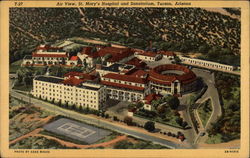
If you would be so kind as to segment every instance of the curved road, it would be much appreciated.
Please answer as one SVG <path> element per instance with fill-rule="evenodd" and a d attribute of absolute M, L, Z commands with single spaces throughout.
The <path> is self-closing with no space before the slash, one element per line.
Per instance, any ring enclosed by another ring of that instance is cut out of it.
<path fill-rule="evenodd" d="M 192 70 L 197 76 L 202 77 L 202 78 L 206 84 L 207 84 L 208 88 L 202 97 L 195 103 L 201 103 L 208 99 L 209 98 L 211 98 L 211 101 L 213 109 L 212 113 L 205 127 L 204 126 L 205 130 L 200 132 L 195 140 L 195 142 L 197 141 L 200 135 L 200 133 L 205 131 L 210 128 L 212 123 L 216 122 L 218 118 L 222 115 L 222 111 L 219 99 L 219 95 L 216 86 L 215 88 L 215 84 L 214 73 L 211 74 L 209 71 L 196 68 L 193 68 Z"/>

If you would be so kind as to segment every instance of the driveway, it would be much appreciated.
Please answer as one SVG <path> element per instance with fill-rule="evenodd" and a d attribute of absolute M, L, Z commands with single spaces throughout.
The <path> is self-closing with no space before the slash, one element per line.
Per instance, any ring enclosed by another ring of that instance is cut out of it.
<path fill-rule="evenodd" d="M 206 126 L 204 127 L 205 129 L 206 130 L 210 128 L 211 128 L 211 124 L 217 121 L 218 118 L 222 115 L 222 111 L 219 99 L 219 95 L 216 86 L 215 88 L 215 84 L 214 73 L 210 73 L 210 71 L 200 69 L 196 68 L 193 68 L 192 70 L 197 76 L 202 77 L 202 78 L 208 87 L 206 92 L 204 94 L 196 103 L 201 103 L 205 101 L 209 98 L 211 98 L 211 101 L 213 110 L 211 115 L 208 121 Z M 199 137 L 199 134 L 196 139 L 197 141 Z"/>

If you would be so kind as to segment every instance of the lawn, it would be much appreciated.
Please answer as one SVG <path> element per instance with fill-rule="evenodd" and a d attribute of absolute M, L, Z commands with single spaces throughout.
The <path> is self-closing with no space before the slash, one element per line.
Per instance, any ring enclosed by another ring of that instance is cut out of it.
<path fill-rule="evenodd" d="M 14 89 L 23 91 L 27 91 L 28 92 L 32 90 L 32 85 L 27 85 L 27 86 L 21 83 L 22 84 L 14 84 L 16 85 L 12 88 Z"/>
<path fill-rule="evenodd" d="M 11 64 L 9 68 L 9 73 L 16 73 L 17 70 L 21 67 L 22 59 L 17 61 L 16 61 Z"/>
<path fill-rule="evenodd" d="M 222 135 L 218 133 L 219 134 L 214 135 L 210 137 L 209 136 L 205 143 L 210 144 L 216 144 L 224 142 L 222 140 Z"/>
<path fill-rule="evenodd" d="M 206 101 L 199 105 L 198 109 L 198 113 L 204 127 L 206 126 L 207 122 L 211 115 L 212 111 L 211 99 L 210 99 L 206 100 Z"/>
<path fill-rule="evenodd" d="M 149 120 L 164 124 L 179 128 L 184 128 L 176 122 L 176 119 L 181 117 L 178 116 L 180 115 L 175 115 L 173 111 L 171 110 L 169 110 L 169 111 L 165 113 L 165 115 L 160 117 L 159 115 L 155 113 L 155 115 L 151 116 L 148 115 L 148 111 L 141 110 L 134 113 L 135 116 L 143 118 Z"/>
<path fill-rule="evenodd" d="M 95 144 L 100 144 L 101 143 L 110 141 L 116 138 L 119 134 L 114 132 L 112 133 L 111 134 L 107 136 L 102 139 L 101 139 L 94 143 Z"/>

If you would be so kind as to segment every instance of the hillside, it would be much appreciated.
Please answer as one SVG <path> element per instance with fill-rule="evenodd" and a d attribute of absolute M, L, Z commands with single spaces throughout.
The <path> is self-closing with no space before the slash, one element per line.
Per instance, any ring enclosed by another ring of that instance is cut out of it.
<path fill-rule="evenodd" d="M 215 47 L 220 49 L 223 48 L 227 55 L 239 54 L 240 50 L 240 20 L 216 12 L 212 12 L 199 8 L 111 8 L 26 8 L 10 8 L 10 53 L 20 56 L 27 54 L 38 44 L 44 41 L 53 41 L 75 36 L 91 38 L 98 38 L 102 40 L 114 41 L 132 47 L 144 48 L 149 45 L 149 41 L 153 41 L 153 46 L 161 49 L 185 52 L 197 52 L 202 51 L 206 52 L 209 48 Z M 15 62 L 15 59 L 10 60 Z"/>

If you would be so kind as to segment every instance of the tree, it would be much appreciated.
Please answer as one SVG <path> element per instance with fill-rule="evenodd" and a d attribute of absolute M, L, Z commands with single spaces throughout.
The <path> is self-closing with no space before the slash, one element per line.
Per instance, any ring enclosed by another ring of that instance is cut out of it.
<path fill-rule="evenodd" d="M 150 132 L 154 131 L 155 129 L 155 123 L 151 121 L 147 121 L 144 126 L 144 130 L 145 129 Z"/>
<path fill-rule="evenodd" d="M 128 110 L 132 110 L 137 107 L 136 106 L 135 104 L 129 104 L 128 106 Z"/>
<path fill-rule="evenodd" d="M 182 125 L 183 121 L 184 120 L 180 117 L 177 117 L 175 121 L 177 122 L 175 123 L 179 123 L 177 124 Z"/>
<path fill-rule="evenodd" d="M 63 75 L 62 71 L 62 67 L 61 66 L 59 67 L 58 68 L 56 72 L 56 76 L 58 77 L 62 77 Z"/>
<path fill-rule="evenodd" d="M 126 116 L 124 119 L 124 123 L 125 123 L 129 126 L 133 125 L 133 121 L 132 117 Z"/>
<path fill-rule="evenodd" d="M 55 103 L 55 99 L 53 98 L 51 101 L 52 105 L 53 104 Z"/>
<path fill-rule="evenodd" d="M 59 100 L 58 104 L 61 108 L 62 104 L 61 100 Z"/>
<path fill-rule="evenodd" d="M 118 120 L 117 116 L 113 116 L 113 120 L 115 121 L 119 121 Z"/>
<path fill-rule="evenodd" d="M 17 77 L 18 81 L 18 83 L 22 83 L 23 79 L 22 74 L 21 76 L 18 72 L 17 76 L 19 77 Z"/>
<path fill-rule="evenodd" d="M 160 103 L 160 99 L 156 100 L 152 100 L 151 102 L 151 104 L 156 110 L 157 108 L 158 107 Z"/>
<path fill-rule="evenodd" d="M 166 106 L 164 105 L 160 105 L 162 106 L 158 106 L 157 109 L 157 113 L 160 114 L 164 114 L 166 111 Z"/>
<path fill-rule="evenodd" d="M 126 140 L 122 141 L 121 141 L 117 143 L 114 145 L 114 149 L 128 149 L 133 147 L 133 143 L 130 142 Z"/>
<path fill-rule="evenodd" d="M 184 128 L 187 128 L 185 127 L 189 124 L 185 121 L 184 121 L 181 126 Z"/>
<path fill-rule="evenodd" d="M 139 109 L 143 107 L 145 105 L 141 102 L 139 102 L 136 104 L 136 108 Z"/>
<path fill-rule="evenodd" d="M 67 100 L 64 107 L 67 108 L 69 107 Z"/>
<path fill-rule="evenodd" d="M 205 43 L 206 44 L 201 45 L 198 49 L 199 52 L 205 54 L 207 53 L 209 49 L 209 45 Z"/>
<path fill-rule="evenodd" d="M 172 97 L 168 102 L 168 103 L 170 106 L 170 108 L 174 110 L 178 108 L 180 104 L 180 102 L 178 98 L 176 97 Z"/>
<path fill-rule="evenodd" d="M 26 77 L 26 76 L 23 78 L 26 88 L 29 84 L 30 86 L 30 79 L 31 81 L 30 77 Z"/>

